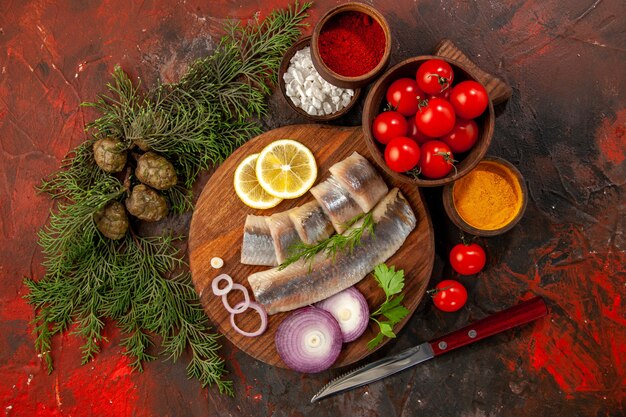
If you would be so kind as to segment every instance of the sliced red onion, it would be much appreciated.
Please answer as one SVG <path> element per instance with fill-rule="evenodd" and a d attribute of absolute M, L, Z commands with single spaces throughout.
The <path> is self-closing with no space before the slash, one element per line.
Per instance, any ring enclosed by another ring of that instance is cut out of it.
<path fill-rule="evenodd" d="M 261 334 L 267 329 L 268 321 L 268 316 L 266 310 L 259 304 L 255 302 L 250 302 L 248 307 L 253 309 L 257 311 L 260 317 L 261 321 L 259 328 L 254 332 L 247 332 L 241 329 L 236 325 L 235 318 L 236 313 L 231 313 L 230 317 L 230 321 L 231 325 L 236 331 L 244 336 L 251 337 L 259 336 Z M 236 310 L 246 302 L 239 302 L 235 307 Z"/>
<path fill-rule="evenodd" d="M 249 307 L 250 303 L 250 298 L 247 290 L 242 284 L 234 283 L 231 290 L 238 290 L 242 292 L 244 296 L 244 301 L 239 303 L 236 308 L 232 308 L 229 303 L 227 298 L 227 294 L 222 295 L 222 301 L 225 308 L 229 313 L 234 314 L 238 314 L 244 312 Z"/>
<path fill-rule="evenodd" d="M 350 342 L 355 340 L 364 333 L 367 328 L 369 321 L 369 308 L 366 299 L 355 287 L 351 287 L 315 304 L 315 306 L 331 313 L 340 326 L 343 338 L 343 342 Z"/>
<path fill-rule="evenodd" d="M 295 311 L 280 323 L 276 333 L 275 341 L 278 354 L 288 367 L 299 372 L 310 373 L 316 373 L 330 368 L 340 354 L 343 339 L 339 325 L 330 313 L 315 307 L 306 307 Z"/>
<path fill-rule="evenodd" d="M 213 279 L 212 284 L 212 289 L 213 293 L 217 296 L 221 296 L 227 294 L 232 290 L 233 286 L 233 280 L 228 274 L 222 274 Z M 220 281 L 226 281 L 226 287 L 220 288 L 219 286 Z"/>

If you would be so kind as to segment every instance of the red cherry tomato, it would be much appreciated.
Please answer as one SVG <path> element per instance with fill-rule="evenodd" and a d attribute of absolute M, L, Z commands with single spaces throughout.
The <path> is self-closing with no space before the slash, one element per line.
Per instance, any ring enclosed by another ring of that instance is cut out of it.
<path fill-rule="evenodd" d="M 385 148 L 385 160 L 390 169 L 397 172 L 405 172 L 414 168 L 418 163 L 420 159 L 420 152 L 419 145 L 411 139 L 407 137 L 398 137 L 391 140 Z"/>
<path fill-rule="evenodd" d="M 445 100 L 449 100 L 451 88 L 448 88 L 443 91 L 439 93 L 431 95 L 430 98 L 440 98 Z"/>
<path fill-rule="evenodd" d="M 478 117 L 484 112 L 488 105 L 489 99 L 488 94 L 484 87 L 479 83 L 475 81 L 464 81 L 454 86 L 450 94 L 450 101 L 457 115 L 462 118 L 471 119 Z"/>
<path fill-rule="evenodd" d="M 448 145 L 440 141 L 432 140 L 421 146 L 421 155 L 419 165 L 422 173 L 425 177 L 433 179 L 441 178 L 447 175 L 453 168 L 454 157 Z"/>
<path fill-rule="evenodd" d="M 453 312 L 458 310 L 464 306 L 467 300 L 467 292 L 464 286 L 457 281 L 451 280 L 444 280 L 436 285 L 433 297 L 434 305 L 441 310 L 447 312 Z"/>
<path fill-rule="evenodd" d="M 468 244 L 468 245 L 461 243 L 454 246 L 451 250 L 449 259 L 451 265 L 455 271 L 462 275 L 471 275 L 476 274 L 482 270 L 486 263 L 486 254 L 482 247 L 475 243 Z"/>
<path fill-rule="evenodd" d="M 378 141 L 384 144 L 388 143 L 393 139 L 400 136 L 406 136 L 408 129 L 408 125 L 406 119 L 399 112 L 393 111 L 385 111 L 377 116 L 374 120 L 372 129 L 373 135 Z"/>
<path fill-rule="evenodd" d="M 447 89 L 451 86 L 454 79 L 453 71 L 450 65 L 445 61 L 438 59 L 430 59 L 421 64 L 416 73 L 416 79 L 418 87 L 425 93 L 432 95 L 433 94 L 437 94 Z"/>
<path fill-rule="evenodd" d="M 411 117 L 407 119 L 408 129 L 407 137 L 411 138 L 415 141 L 420 145 L 421 145 L 428 141 L 433 139 L 423 134 L 417 127 L 415 120 L 415 116 L 411 116 Z"/>
<path fill-rule="evenodd" d="M 472 148 L 478 139 L 478 127 L 475 121 L 457 118 L 455 125 L 451 132 L 441 137 L 440 140 L 449 145 L 450 149 L 455 153 L 460 153 L 465 152 Z"/>
<path fill-rule="evenodd" d="M 389 104 L 395 108 L 395 110 L 405 116 L 411 116 L 415 114 L 419 107 L 419 101 L 424 98 L 424 94 L 418 87 L 416 81 L 410 78 L 400 78 L 392 83 L 389 87 L 386 94 L 386 98 Z"/>
<path fill-rule="evenodd" d="M 456 118 L 453 107 L 448 101 L 437 98 L 429 99 L 425 106 L 420 108 L 415 117 L 415 122 L 419 130 L 425 135 L 434 138 L 440 137 L 450 132 L 453 128 L 455 124 Z"/>

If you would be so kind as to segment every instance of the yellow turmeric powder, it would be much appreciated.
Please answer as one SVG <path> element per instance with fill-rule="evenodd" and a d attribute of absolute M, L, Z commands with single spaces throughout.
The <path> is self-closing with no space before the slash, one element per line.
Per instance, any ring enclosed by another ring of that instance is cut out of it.
<path fill-rule="evenodd" d="M 478 229 L 485 230 L 497 230 L 507 225 L 517 215 L 521 208 L 523 199 L 521 187 L 515 175 L 505 166 L 496 162 L 484 160 L 480 162 L 471 172 L 454 183 L 453 192 L 453 201 L 456 211 L 465 222 Z"/>

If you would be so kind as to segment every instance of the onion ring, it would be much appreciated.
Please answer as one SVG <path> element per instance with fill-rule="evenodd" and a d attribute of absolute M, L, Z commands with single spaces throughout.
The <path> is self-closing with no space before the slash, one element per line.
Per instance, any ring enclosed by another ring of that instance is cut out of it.
<path fill-rule="evenodd" d="M 244 301 L 239 303 L 235 308 L 232 308 L 229 303 L 227 298 L 227 294 L 222 294 L 222 302 L 225 308 L 229 313 L 234 314 L 238 314 L 243 312 L 249 308 L 250 302 L 250 298 L 247 289 L 242 285 L 235 282 L 232 286 L 231 290 L 240 290 L 244 295 Z"/>
<path fill-rule="evenodd" d="M 256 331 L 252 332 L 247 332 L 241 329 L 236 325 L 235 320 L 235 315 L 238 313 L 230 313 L 230 321 L 231 325 L 235 331 L 244 336 L 251 337 L 255 337 L 261 335 L 267 328 L 268 322 L 268 318 L 267 313 L 263 307 L 259 304 L 255 302 L 250 302 L 248 307 L 253 309 L 257 311 L 260 317 L 261 321 L 260 327 Z M 235 306 L 235 310 L 245 303 L 246 302 L 240 302 Z"/>
<path fill-rule="evenodd" d="M 232 290 L 233 286 L 233 280 L 228 274 L 222 274 L 213 279 L 212 284 L 212 289 L 213 293 L 217 296 L 222 296 L 228 294 Z M 219 284 L 222 280 L 226 281 L 227 285 L 223 288 L 219 288 Z"/>

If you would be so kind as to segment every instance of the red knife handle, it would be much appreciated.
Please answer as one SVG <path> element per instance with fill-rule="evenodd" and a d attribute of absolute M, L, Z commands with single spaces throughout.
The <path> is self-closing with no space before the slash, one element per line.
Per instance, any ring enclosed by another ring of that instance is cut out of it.
<path fill-rule="evenodd" d="M 487 317 L 472 324 L 429 342 L 436 356 L 452 350 L 475 342 L 504 331 L 530 322 L 540 318 L 546 315 L 548 311 L 544 300 L 540 297 L 536 297 Z"/>

